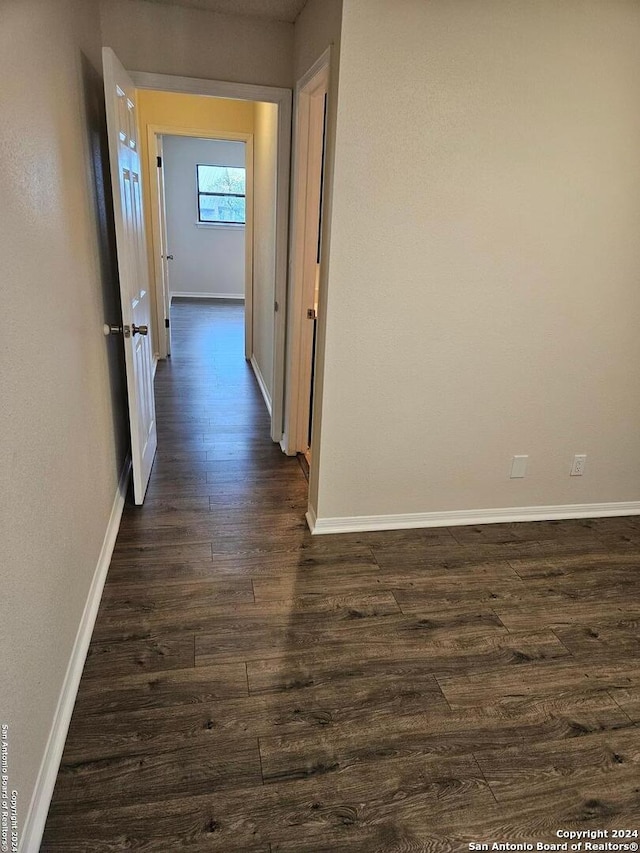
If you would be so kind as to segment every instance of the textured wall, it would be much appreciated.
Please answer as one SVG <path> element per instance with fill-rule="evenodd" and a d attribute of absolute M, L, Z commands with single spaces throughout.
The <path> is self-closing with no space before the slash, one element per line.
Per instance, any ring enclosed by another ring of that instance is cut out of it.
<path fill-rule="evenodd" d="M 22 827 L 46 744 L 70 655 L 106 530 L 126 449 L 121 340 L 104 338 L 101 324 L 119 320 L 119 300 L 113 262 L 113 231 L 105 133 L 98 10 L 91 0 L 6 0 L 0 6 L 0 251 L 3 261 L 2 291 L 2 405 L 0 409 L 0 493 L 2 592 L 0 718 L 10 725 L 11 785 L 19 790 L 19 819 Z"/>
<path fill-rule="evenodd" d="M 640 110 L 640 6 L 631 0 L 603 3 L 598 0 L 511 0 L 431 0 L 345 0 L 342 26 L 333 213 L 327 306 L 318 515 L 329 517 L 636 500 L 640 497 L 640 288 Z M 508 479 L 512 454 L 530 455 L 529 475 L 523 480 Z M 568 477 L 573 453 L 588 453 L 586 476 Z"/>
<path fill-rule="evenodd" d="M 336 49 L 338 55 L 342 14 L 342 0 L 309 0 L 295 22 L 294 35 L 294 78 L 296 83 L 330 45 Z"/>
<path fill-rule="evenodd" d="M 112 47 L 126 68 L 132 70 L 237 82 L 286 87 L 292 86 L 293 44 L 293 24 L 256 18 L 223 15 L 201 10 L 134 0 L 101 0 L 103 43 Z"/>

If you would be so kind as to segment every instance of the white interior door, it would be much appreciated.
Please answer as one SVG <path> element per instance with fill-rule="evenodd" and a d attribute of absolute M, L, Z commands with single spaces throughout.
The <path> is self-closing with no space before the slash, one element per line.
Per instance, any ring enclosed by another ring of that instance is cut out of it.
<path fill-rule="evenodd" d="M 134 498 L 136 504 L 143 504 L 157 446 L 151 335 L 151 306 L 142 201 L 140 160 L 134 86 L 127 73 L 111 49 L 104 47 L 103 60 L 107 121 L 121 298 L 131 437 Z"/>
<path fill-rule="evenodd" d="M 301 386 L 303 390 L 299 397 L 298 429 L 298 445 L 302 452 L 307 452 L 311 442 L 311 415 L 317 317 L 319 289 L 321 241 L 321 229 L 327 89 L 328 82 L 326 70 L 321 75 L 317 86 L 309 95 L 309 110 L 306 202 L 307 208 L 305 217 L 302 277 L 302 285 L 307 313 L 301 338 Z"/>
<path fill-rule="evenodd" d="M 325 140 L 330 54 L 328 50 L 299 82 L 296 88 L 296 116 L 294 134 L 294 169 L 292 214 L 290 316 L 287 386 L 287 420 L 285 438 L 285 452 L 292 454 L 309 452 L 315 351 L 315 334 L 317 323 L 321 251 L 321 226 L 323 199 Z"/>

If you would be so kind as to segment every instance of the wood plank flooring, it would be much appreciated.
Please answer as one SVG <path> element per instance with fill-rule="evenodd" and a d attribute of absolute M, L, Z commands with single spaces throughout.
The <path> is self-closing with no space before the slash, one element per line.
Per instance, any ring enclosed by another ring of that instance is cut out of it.
<path fill-rule="evenodd" d="M 236 305 L 181 302 L 173 310 L 174 356 L 159 366 L 156 382 L 159 449 L 145 506 L 127 506 L 106 585 L 47 823 L 42 850 L 87 853 L 112 851 L 262 853 L 356 853 L 469 850 L 469 842 L 554 842 L 556 829 L 640 829 L 640 518 L 622 518 L 311 537 L 304 521 L 307 485 L 297 459 L 287 459 L 270 440 L 267 413 L 251 370 L 243 359 L 243 310 Z"/>

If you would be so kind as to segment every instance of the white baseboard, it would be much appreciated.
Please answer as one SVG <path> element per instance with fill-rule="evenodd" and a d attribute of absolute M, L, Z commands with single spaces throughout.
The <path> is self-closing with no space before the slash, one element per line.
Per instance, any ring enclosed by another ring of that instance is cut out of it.
<path fill-rule="evenodd" d="M 35 853 L 39 850 L 76 698 L 108 570 L 115 545 L 125 501 L 131 469 L 131 459 L 127 458 L 121 474 L 105 536 L 71 654 L 32 798 L 26 814 L 19 849 L 20 853 Z"/>
<path fill-rule="evenodd" d="M 191 298 L 231 300 L 244 301 L 244 294 L 220 293 L 187 292 L 186 292 L 176 292 L 171 294 L 171 302 L 175 298 Z"/>
<path fill-rule="evenodd" d="M 312 534 L 322 534 L 450 526 L 571 519 L 600 517 L 640 515 L 640 502 L 612 502 L 614 503 L 519 507 L 476 510 L 468 510 L 352 517 L 317 518 L 311 508 L 307 514 L 307 521 Z"/>
<path fill-rule="evenodd" d="M 254 354 L 250 360 L 255 375 L 269 414 L 271 417 L 272 411 L 272 401 L 265 382 L 258 364 Z"/>
<path fill-rule="evenodd" d="M 315 512 L 314 508 L 309 505 L 308 510 L 305 516 L 309 529 L 312 534 L 318 533 L 322 533 L 322 530 L 316 530 L 317 522 L 316 512 Z"/>

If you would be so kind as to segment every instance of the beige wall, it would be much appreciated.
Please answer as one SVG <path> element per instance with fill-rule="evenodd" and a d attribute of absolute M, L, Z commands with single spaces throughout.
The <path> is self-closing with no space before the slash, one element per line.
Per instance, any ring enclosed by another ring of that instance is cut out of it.
<path fill-rule="evenodd" d="M 256 18 L 222 15 L 206 11 L 138 0 L 101 0 L 103 43 L 112 47 L 126 68 L 132 70 L 283 87 L 292 86 L 293 24 Z"/>
<path fill-rule="evenodd" d="M 254 222 L 253 287 L 253 354 L 265 382 L 269 395 L 273 393 L 274 320 L 275 280 L 276 196 L 277 162 L 277 137 L 278 109 L 275 104 L 257 102 L 254 107 Z"/>
<path fill-rule="evenodd" d="M 328 289 L 317 512 L 320 518 L 519 506 L 631 501 L 640 498 L 640 240 L 640 116 L 638 109 L 640 70 L 640 7 L 635 0 L 567 0 L 450 2 L 446 0 L 344 0 L 332 231 Z M 512 454 L 530 455 L 529 475 L 523 480 L 508 479 Z M 573 453 L 588 453 L 586 476 L 569 478 Z"/>
<path fill-rule="evenodd" d="M 140 128 L 143 172 L 145 179 L 143 186 L 145 217 L 148 234 L 151 235 L 151 198 L 150 194 L 148 130 L 150 126 L 168 127 L 210 133 L 252 133 L 254 121 L 254 103 L 229 99 L 162 92 L 150 90 L 137 90 L 138 119 Z M 147 241 L 147 247 L 151 283 L 155 282 L 153 254 L 155 249 L 150 235 Z M 157 332 L 156 293 L 153 286 L 153 341 L 158 341 Z M 158 350 L 154 342 L 154 350 Z"/>
<path fill-rule="evenodd" d="M 294 60 L 294 80 L 297 82 L 322 54 L 328 46 L 339 48 L 341 20 L 342 16 L 342 0 L 309 0 L 295 22 L 293 54 Z"/>
<path fill-rule="evenodd" d="M 99 15 L 92 0 L 6 0 L 0 6 L 0 238 L 2 260 L 3 378 L 0 417 L 1 618 L 2 676 L 0 680 L 0 719 L 10 726 L 10 787 L 19 789 L 19 821 L 22 828 L 113 503 L 126 445 L 121 340 L 103 338 L 102 323 L 119 321 L 117 286 L 112 259 L 113 232 L 110 196 L 103 183 L 108 174 L 101 72 Z"/>

